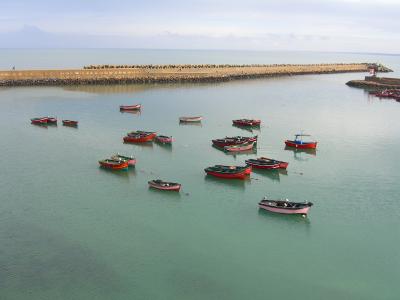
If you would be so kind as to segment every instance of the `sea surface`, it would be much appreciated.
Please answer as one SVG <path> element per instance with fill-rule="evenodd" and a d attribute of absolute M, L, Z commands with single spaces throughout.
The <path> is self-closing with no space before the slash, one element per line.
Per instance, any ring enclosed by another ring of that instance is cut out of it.
<path fill-rule="evenodd" d="M 400 103 L 392 100 L 380 100 L 359 89 L 346 86 L 347 80 L 363 78 L 363 73 L 311 75 L 236 81 L 212 84 L 169 84 L 0 88 L 0 142 L 2 155 L 0 177 L 0 299 L 52 299 L 295 299 L 354 300 L 399 299 L 400 291 L 400 183 Z M 322 53 L 195 51 L 95 50 L 0 50 L 0 67 L 15 65 L 20 68 L 80 67 L 87 63 L 310 63 L 368 61 L 384 63 L 396 71 L 388 76 L 400 75 L 399 56 Z M 244 159 L 265 156 L 290 162 L 287 171 L 256 171 L 245 181 L 216 179 L 205 175 L 204 168 L 216 164 L 244 165 Z M 264 196 L 314 202 L 308 217 L 278 215 L 258 210 L 257 204 Z M 259 135 L 256 153 L 228 155 L 211 146 L 211 139 L 233 135 Z M 137 145 L 123 144 L 122 138 L 129 130 L 155 130 L 176 139 L 172 147 L 155 144 Z M 97 161 L 117 152 L 137 157 L 137 167 L 128 171 L 114 172 L 100 169 Z M 285 150 L 284 141 L 300 131 L 311 134 L 319 143 L 316 153 Z M 29 118 L 48 115 L 79 120 L 79 128 L 33 126 Z M 155 191 L 148 188 L 146 181 L 158 178 L 183 184 L 181 193 Z M 231 126 L 231 119 L 253 116 L 262 120 L 261 128 L 252 132 Z M 179 125 L 178 118 L 184 115 L 203 115 L 202 125 Z M 118 105 L 141 103 L 143 108 L 140 114 L 119 113 Z"/>

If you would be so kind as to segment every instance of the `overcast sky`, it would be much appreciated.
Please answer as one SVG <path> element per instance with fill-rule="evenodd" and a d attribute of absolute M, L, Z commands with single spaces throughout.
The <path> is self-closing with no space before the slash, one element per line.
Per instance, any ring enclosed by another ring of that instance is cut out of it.
<path fill-rule="evenodd" d="M 344 51 L 394 53 L 400 53 L 400 0 L 282 0 L 278 1 L 260 0 L 142 0 L 70 0 L 66 1 L 48 0 L 0 0 L 0 47 L 6 48 L 19 47 L 105 47 L 207 49 L 291 50 Z"/>

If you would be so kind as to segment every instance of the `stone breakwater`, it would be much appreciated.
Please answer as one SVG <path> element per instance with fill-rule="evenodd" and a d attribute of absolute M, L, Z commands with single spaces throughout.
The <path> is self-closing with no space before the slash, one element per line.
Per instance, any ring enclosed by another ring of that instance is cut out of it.
<path fill-rule="evenodd" d="M 90 66 L 86 66 L 82 69 L 60 70 L 24 70 L 0 71 L 0 86 L 25 86 L 58 85 L 97 84 L 147 83 L 201 82 L 216 82 L 242 79 L 309 74 L 321 74 L 355 72 L 366 72 L 370 63 L 351 63 L 343 64 L 339 63 L 337 64 L 315 64 L 245 65 L 120 65 L 116 66 L 110 65 Z"/>
<path fill-rule="evenodd" d="M 346 83 L 348 85 L 354 87 L 371 89 L 396 88 L 400 88 L 400 78 L 375 77 L 373 76 L 366 76 L 364 80 L 352 80 Z"/>

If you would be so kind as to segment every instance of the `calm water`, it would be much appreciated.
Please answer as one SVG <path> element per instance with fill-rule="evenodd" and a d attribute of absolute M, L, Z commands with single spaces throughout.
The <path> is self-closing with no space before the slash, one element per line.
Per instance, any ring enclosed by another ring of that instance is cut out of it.
<path fill-rule="evenodd" d="M 398 299 L 400 271 L 399 192 L 400 102 L 371 98 L 361 90 L 348 87 L 343 83 L 354 78 L 360 78 L 365 74 L 339 74 L 242 81 L 214 84 L 100 86 L 24 88 L 0 89 L 0 139 L 2 154 L 0 178 L 0 299 L 333 299 Z M 243 164 L 245 158 L 267 156 L 289 161 L 287 173 L 257 172 L 247 181 L 225 181 L 206 177 L 203 168 L 217 163 Z M 308 218 L 276 215 L 259 211 L 256 204 L 264 195 L 315 202 Z M 259 134 L 257 154 L 231 156 L 212 148 L 210 139 L 229 135 L 246 135 Z M 176 143 L 170 148 L 157 145 L 136 146 L 122 144 L 122 137 L 128 130 L 153 130 L 176 137 Z M 125 172 L 111 172 L 100 169 L 96 161 L 116 152 L 135 155 L 138 160 L 136 169 Z M 283 140 L 300 130 L 312 133 L 319 142 L 317 154 L 284 150 Z M 30 125 L 29 118 L 42 115 L 52 115 L 81 121 L 78 129 L 60 126 L 46 128 Z M 147 181 L 154 177 L 183 183 L 181 194 L 148 190 Z M 252 133 L 231 126 L 231 119 L 245 116 L 261 118 L 263 122 L 261 129 Z M 205 116 L 202 126 L 178 125 L 178 116 L 192 114 Z M 119 104 L 143 103 L 142 114 L 121 114 L 118 109 Z M 370 57 L 374 61 L 395 60 L 394 57 Z M 390 66 L 399 70 L 400 65 L 393 62 Z"/>

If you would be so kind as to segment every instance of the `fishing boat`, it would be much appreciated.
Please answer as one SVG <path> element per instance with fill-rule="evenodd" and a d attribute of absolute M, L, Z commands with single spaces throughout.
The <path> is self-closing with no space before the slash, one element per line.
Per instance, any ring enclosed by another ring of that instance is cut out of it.
<path fill-rule="evenodd" d="M 257 119 L 239 119 L 235 120 L 232 120 L 233 124 L 239 126 L 244 126 L 253 127 L 260 126 L 261 122 L 261 120 Z"/>
<path fill-rule="evenodd" d="M 255 142 L 246 142 L 242 144 L 241 144 L 226 146 L 224 147 L 224 151 L 231 152 L 240 152 L 247 151 L 253 149 Z"/>
<path fill-rule="evenodd" d="M 172 182 L 166 182 L 159 179 L 155 180 L 148 181 L 148 183 L 149 187 L 161 190 L 174 191 L 179 191 L 181 187 L 181 184 Z"/>
<path fill-rule="evenodd" d="M 305 216 L 308 212 L 313 203 L 309 202 L 292 202 L 287 199 L 285 200 L 270 200 L 265 197 L 259 202 L 259 208 L 272 212 L 284 214 L 300 214 Z"/>
<path fill-rule="evenodd" d="M 246 171 L 245 172 L 246 175 L 250 175 L 252 171 L 252 167 L 250 166 L 238 166 L 222 165 L 214 165 L 217 167 L 222 168 L 220 169 L 230 170 L 234 169 Z"/>
<path fill-rule="evenodd" d="M 136 159 L 132 156 L 127 156 L 121 155 L 118 153 L 112 156 L 111 157 L 112 160 L 117 160 L 126 161 L 128 162 L 128 166 L 135 166 L 136 162 Z"/>
<path fill-rule="evenodd" d="M 47 124 L 54 125 L 58 124 L 57 123 L 57 118 L 53 117 L 46 117 L 47 119 Z"/>
<path fill-rule="evenodd" d="M 155 141 L 163 144 L 172 144 L 173 140 L 172 136 L 158 135 L 155 137 Z"/>
<path fill-rule="evenodd" d="M 76 127 L 78 126 L 78 121 L 68 120 L 62 120 L 63 126 Z"/>
<path fill-rule="evenodd" d="M 248 137 L 238 136 L 234 136 L 236 137 L 228 137 L 217 139 L 213 139 L 212 141 L 213 145 L 220 148 L 224 148 L 226 146 L 230 146 L 237 145 L 245 143 L 257 142 L 258 136 Z"/>
<path fill-rule="evenodd" d="M 125 143 L 140 143 L 149 142 L 153 141 L 156 136 L 156 132 L 136 131 L 135 131 L 128 133 L 123 139 Z"/>
<path fill-rule="evenodd" d="M 120 107 L 120 111 L 133 111 L 140 110 L 141 108 L 141 104 L 137 104 L 133 105 L 121 105 Z"/>
<path fill-rule="evenodd" d="M 317 141 L 304 141 L 303 138 L 306 137 L 310 137 L 310 135 L 306 134 L 296 134 L 294 140 L 286 140 L 285 142 L 286 146 L 301 149 L 316 149 L 317 145 Z"/>
<path fill-rule="evenodd" d="M 253 159 L 249 159 L 245 161 L 246 164 L 252 166 L 253 168 L 260 169 L 286 169 L 288 166 L 288 162 L 285 162 L 272 159 L 264 157 L 259 157 L 261 158 Z"/>
<path fill-rule="evenodd" d="M 245 179 L 247 175 L 251 173 L 251 167 L 250 170 L 247 166 L 243 167 L 237 166 L 232 166 L 214 165 L 216 166 L 206 168 L 205 171 L 207 174 L 212 176 L 229 179 Z"/>
<path fill-rule="evenodd" d="M 107 169 L 118 170 L 123 170 L 128 168 L 128 162 L 124 160 L 105 159 L 99 161 L 100 166 Z"/>
<path fill-rule="evenodd" d="M 47 123 L 47 117 L 43 117 L 39 118 L 32 118 L 31 120 L 31 124 L 40 125 L 46 125 Z"/>
<path fill-rule="evenodd" d="M 180 122 L 187 123 L 195 123 L 202 122 L 200 121 L 204 118 L 201 116 L 193 116 L 189 117 L 187 116 L 183 116 L 185 117 L 180 117 L 179 120 Z"/>

